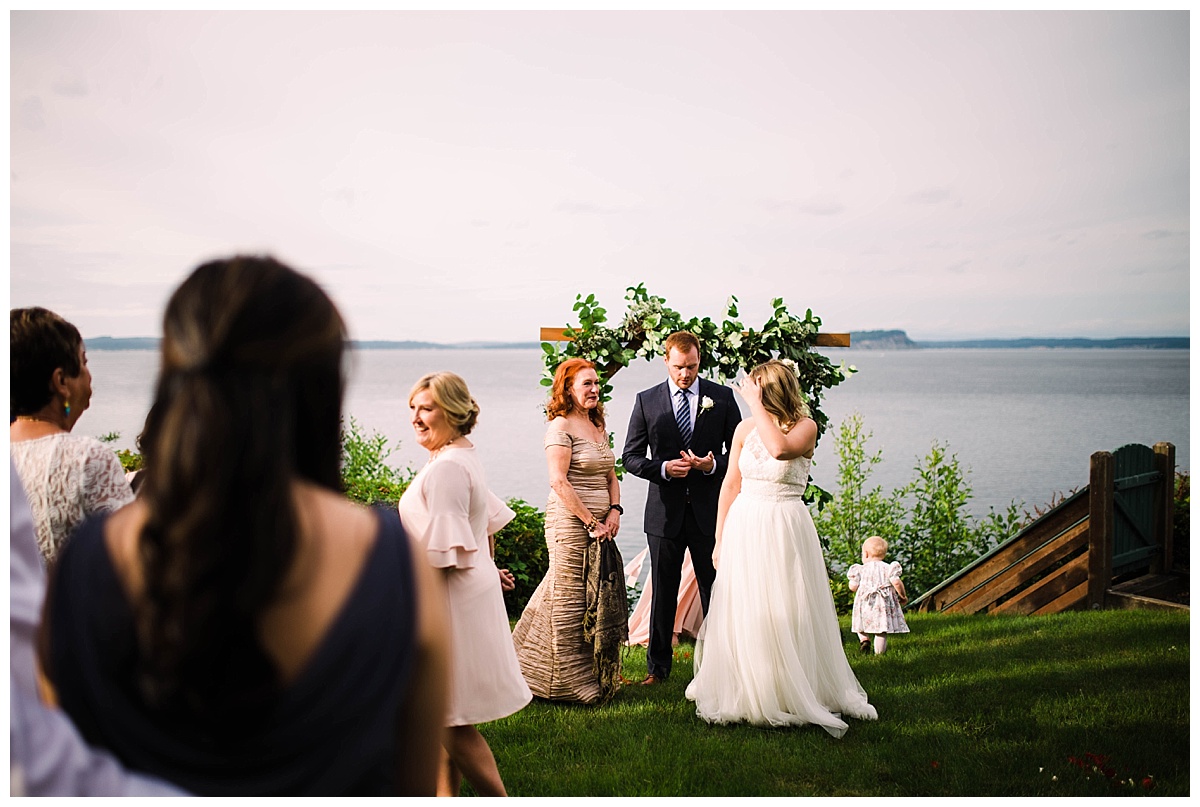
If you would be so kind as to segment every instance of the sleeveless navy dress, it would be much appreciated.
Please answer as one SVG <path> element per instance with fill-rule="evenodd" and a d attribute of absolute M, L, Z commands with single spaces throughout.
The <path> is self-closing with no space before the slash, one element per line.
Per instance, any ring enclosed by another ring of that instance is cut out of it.
<path fill-rule="evenodd" d="M 60 555 L 48 597 L 50 673 L 62 707 L 89 743 L 109 750 L 130 769 L 157 776 L 198 795 L 394 795 L 396 712 L 411 679 L 416 617 L 410 544 L 395 513 L 376 508 L 379 532 L 354 588 L 300 675 L 284 689 L 269 718 L 249 731 L 216 741 L 153 714 L 136 691 L 136 639 L 133 615 L 102 538 L 106 515 L 85 520 Z"/>

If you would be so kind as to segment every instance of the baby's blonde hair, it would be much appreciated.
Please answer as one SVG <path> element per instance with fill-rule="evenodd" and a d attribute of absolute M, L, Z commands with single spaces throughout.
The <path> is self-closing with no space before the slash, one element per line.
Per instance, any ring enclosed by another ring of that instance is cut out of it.
<path fill-rule="evenodd" d="M 863 543 L 863 548 L 870 556 L 875 557 L 882 558 L 886 556 L 888 545 L 886 541 L 881 536 L 875 535 L 867 538 Z"/>

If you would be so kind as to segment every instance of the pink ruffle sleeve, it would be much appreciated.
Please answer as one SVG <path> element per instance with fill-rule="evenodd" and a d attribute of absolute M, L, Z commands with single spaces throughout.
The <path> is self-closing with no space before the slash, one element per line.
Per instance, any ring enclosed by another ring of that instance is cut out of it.
<path fill-rule="evenodd" d="M 486 535 L 475 535 L 472 529 L 470 517 L 471 494 L 474 481 L 468 469 L 456 462 L 446 458 L 430 466 L 423 481 L 423 490 L 428 519 L 425 535 L 425 545 L 428 559 L 433 568 L 454 568 L 465 569 L 474 567 L 481 545 L 486 547 Z"/>
<path fill-rule="evenodd" d="M 493 493 L 488 490 L 488 522 L 486 531 L 488 535 L 494 535 L 512 520 L 515 516 L 515 512 L 502 500 Z"/>

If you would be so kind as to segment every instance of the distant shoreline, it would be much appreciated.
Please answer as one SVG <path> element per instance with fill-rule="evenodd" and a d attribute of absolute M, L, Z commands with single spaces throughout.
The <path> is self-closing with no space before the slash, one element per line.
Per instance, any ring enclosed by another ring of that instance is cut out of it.
<path fill-rule="evenodd" d="M 850 332 L 852 349 L 881 350 L 907 350 L 969 348 L 980 349 L 1190 349 L 1190 337 L 1133 337 L 1108 339 L 1060 338 L 973 339 L 918 342 L 911 340 L 903 330 Z M 540 342 L 485 342 L 441 343 L 417 341 L 351 340 L 351 348 L 361 350 L 418 350 L 540 349 Z M 118 338 L 103 336 L 84 340 L 88 350 L 158 350 L 161 339 L 152 337 Z"/>

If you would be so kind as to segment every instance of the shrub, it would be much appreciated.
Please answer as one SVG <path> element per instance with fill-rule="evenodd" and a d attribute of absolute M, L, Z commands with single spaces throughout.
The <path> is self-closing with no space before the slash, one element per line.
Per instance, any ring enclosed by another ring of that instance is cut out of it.
<path fill-rule="evenodd" d="M 519 616 L 548 569 L 548 554 L 544 532 L 544 513 L 520 499 L 508 499 L 508 504 L 516 513 L 515 517 L 494 536 L 494 557 L 497 568 L 508 568 L 516 580 L 516 589 L 505 593 L 505 603 L 509 616 Z"/>
<path fill-rule="evenodd" d="M 867 486 L 873 467 L 882 461 L 882 452 L 868 453 L 866 444 L 873 433 L 864 429 L 862 415 L 855 413 L 843 420 L 835 434 L 839 490 L 823 508 L 813 513 L 829 567 L 833 594 L 839 613 L 847 613 L 854 602 L 843 577 L 851 564 L 861 562 L 861 546 L 864 539 L 876 533 L 889 542 L 889 560 L 899 561 L 904 569 L 903 577 L 910 599 L 916 598 L 988 551 L 1001 540 L 1015 533 L 1021 524 L 1018 504 L 1012 503 L 1000 513 L 991 508 L 984 518 L 975 518 L 965 509 L 973 492 L 957 456 L 935 440 L 928 454 L 914 466 L 915 478 L 908 484 L 885 495 L 880 486 Z"/>
<path fill-rule="evenodd" d="M 904 508 L 895 495 L 885 495 L 879 486 L 868 488 L 868 482 L 875 466 L 882 461 L 882 450 L 868 455 L 866 445 L 873 433 L 865 431 L 862 414 L 854 413 L 842 421 L 835 436 L 835 448 L 838 458 L 837 491 L 823 507 L 813 511 L 819 537 L 825 551 L 831 577 L 844 575 L 850 565 L 861 562 L 861 543 L 872 535 L 894 536 L 898 534 Z"/>
<path fill-rule="evenodd" d="M 144 460 L 141 454 L 127 449 L 116 449 L 114 452 L 121 464 L 123 469 L 126 473 L 143 469 Z M 120 432 L 113 431 L 96 437 L 100 442 L 110 444 L 115 442 L 120 439 Z"/>
<path fill-rule="evenodd" d="M 900 562 L 904 569 L 904 579 L 910 598 L 914 599 L 981 556 L 1002 540 L 1016 533 L 1021 523 L 1018 506 L 1014 501 L 1001 513 L 991 508 L 981 520 L 972 516 L 965 510 L 973 491 L 955 454 L 947 454 L 947 449 L 935 440 L 928 454 L 915 466 L 916 478 L 897 493 L 904 502 L 911 502 L 905 522 L 889 548 L 892 559 Z"/>
<path fill-rule="evenodd" d="M 855 593 L 849 589 L 848 580 L 842 575 L 837 576 L 830 574 L 830 586 L 833 597 L 836 612 L 839 614 L 847 614 L 852 612 Z"/>
<path fill-rule="evenodd" d="M 120 449 L 115 452 L 121 464 L 123 469 L 126 473 L 141 470 L 144 465 L 143 455 L 127 449 Z"/>
<path fill-rule="evenodd" d="M 387 446 L 387 438 L 380 434 L 364 435 L 357 421 L 351 418 L 348 427 L 343 421 L 342 436 L 342 478 L 345 495 L 352 500 L 365 504 L 396 504 L 416 473 L 410 468 L 399 470 L 387 464 L 386 460 L 393 450 Z"/>
<path fill-rule="evenodd" d="M 1176 472 L 1174 490 L 1175 503 L 1174 512 L 1174 526 L 1173 547 L 1174 563 L 1186 569 L 1189 565 L 1190 547 L 1190 475 L 1185 472 Z"/>

